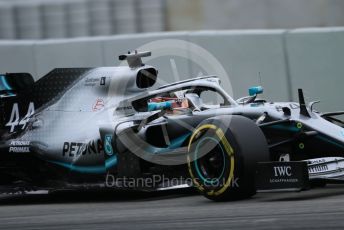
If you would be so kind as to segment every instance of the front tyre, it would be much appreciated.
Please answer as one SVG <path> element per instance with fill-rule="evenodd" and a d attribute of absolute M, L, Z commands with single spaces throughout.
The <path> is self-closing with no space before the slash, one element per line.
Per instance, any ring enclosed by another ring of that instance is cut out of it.
<path fill-rule="evenodd" d="M 254 122 L 247 118 L 240 116 L 231 116 L 227 115 L 214 117 L 203 121 L 195 130 L 190 139 L 188 150 L 188 169 L 194 185 L 204 196 L 211 200 L 220 201 L 241 199 L 250 197 L 256 193 L 254 177 L 255 173 L 256 163 L 259 162 L 269 161 L 269 152 L 267 142 L 264 135 L 261 130 Z"/>

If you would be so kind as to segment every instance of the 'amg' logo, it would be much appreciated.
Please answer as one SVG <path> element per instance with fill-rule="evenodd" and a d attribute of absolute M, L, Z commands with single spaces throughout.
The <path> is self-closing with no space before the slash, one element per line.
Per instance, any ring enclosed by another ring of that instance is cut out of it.
<path fill-rule="evenodd" d="M 274 172 L 276 177 L 281 176 L 288 176 L 288 177 L 292 176 L 291 170 L 291 166 L 275 166 L 274 168 Z"/>

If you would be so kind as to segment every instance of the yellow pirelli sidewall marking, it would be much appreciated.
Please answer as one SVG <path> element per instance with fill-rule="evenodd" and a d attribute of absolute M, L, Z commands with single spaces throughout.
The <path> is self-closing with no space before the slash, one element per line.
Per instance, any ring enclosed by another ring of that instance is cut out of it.
<path fill-rule="evenodd" d="M 234 151 L 230 144 L 225 136 L 224 132 L 219 128 L 216 131 L 217 136 L 219 137 L 222 143 L 225 148 L 226 152 L 230 158 L 230 174 L 226 182 L 223 187 L 219 190 L 215 192 L 212 193 L 214 194 L 207 194 L 209 195 L 213 195 L 217 196 L 221 194 L 226 191 L 226 189 L 230 186 L 231 182 L 234 177 L 234 170 L 235 164 Z"/>
<path fill-rule="evenodd" d="M 200 191 L 204 191 L 204 190 L 203 186 L 198 183 L 195 176 L 194 176 L 192 171 L 191 168 L 191 161 L 189 156 L 187 157 L 188 165 L 188 170 L 190 175 L 191 175 L 193 182 Z"/>
<path fill-rule="evenodd" d="M 190 139 L 188 147 L 188 151 L 190 151 L 190 148 L 194 138 L 201 130 L 206 129 L 214 129 L 218 128 L 214 125 L 208 124 L 204 124 L 206 125 L 203 125 L 196 129 L 192 135 Z"/>
<path fill-rule="evenodd" d="M 206 129 L 212 129 L 216 130 L 216 134 L 224 147 L 226 152 L 230 158 L 230 174 L 228 178 L 223 187 L 219 190 L 215 192 L 213 190 L 207 193 L 209 195 L 213 195 L 217 196 L 221 194 L 226 191 L 226 189 L 230 186 L 231 182 L 234 177 L 234 168 L 235 166 L 234 151 L 230 144 L 225 136 L 224 132 L 219 128 L 218 129 L 215 125 L 209 124 L 205 124 L 196 129 L 192 136 L 191 136 L 188 147 L 188 151 L 190 151 L 191 145 L 195 137 L 201 130 Z M 188 170 L 193 180 L 193 181 L 199 190 L 204 191 L 204 187 L 197 182 L 195 177 L 191 169 L 191 160 L 189 156 L 187 157 L 188 165 Z"/>
<path fill-rule="evenodd" d="M 188 147 L 188 151 L 190 151 L 191 143 L 192 145 L 193 140 L 195 137 L 201 130 L 206 129 L 216 129 L 216 126 L 214 125 L 209 124 L 205 124 L 196 129 L 190 139 Z M 188 168 L 189 174 L 191 175 L 193 182 L 200 191 L 204 191 L 204 190 L 203 186 L 198 183 L 195 176 L 194 176 L 192 171 L 191 168 L 191 161 L 190 156 L 187 156 Z"/>

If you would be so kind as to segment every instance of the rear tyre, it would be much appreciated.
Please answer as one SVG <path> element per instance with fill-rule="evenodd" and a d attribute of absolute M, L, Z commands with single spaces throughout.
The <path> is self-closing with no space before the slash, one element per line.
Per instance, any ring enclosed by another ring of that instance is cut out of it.
<path fill-rule="evenodd" d="M 254 122 L 247 118 L 240 116 L 227 116 L 219 116 L 205 120 L 197 127 L 190 139 L 188 150 L 188 169 L 194 185 L 206 198 L 216 201 L 221 201 L 242 199 L 250 197 L 256 193 L 255 184 L 255 170 L 257 162 L 269 161 L 269 152 L 266 139 L 262 131 Z"/>

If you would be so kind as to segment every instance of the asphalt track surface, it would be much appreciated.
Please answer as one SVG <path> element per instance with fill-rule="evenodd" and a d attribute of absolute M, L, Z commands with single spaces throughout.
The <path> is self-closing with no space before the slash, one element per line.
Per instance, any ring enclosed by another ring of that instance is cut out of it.
<path fill-rule="evenodd" d="M 0 201 L 0 229 L 122 229 L 242 229 L 329 229 L 344 229 L 344 185 L 332 185 L 326 187 L 298 193 L 263 193 L 256 195 L 253 199 L 232 202 L 220 203 L 211 202 L 189 190 L 152 193 L 142 193 L 114 192 L 110 193 L 88 192 L 66 192 L 49 195 L 30 195 L 22 197 L 3 197 Z"/>

